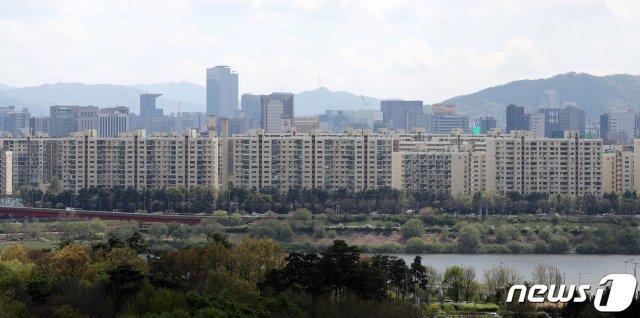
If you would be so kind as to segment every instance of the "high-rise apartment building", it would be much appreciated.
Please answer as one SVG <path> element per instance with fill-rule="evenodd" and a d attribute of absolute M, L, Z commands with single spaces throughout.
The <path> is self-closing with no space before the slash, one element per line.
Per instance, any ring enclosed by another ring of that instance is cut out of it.
<path fill-rule="evenodd" d="M 394 152 L 392 158 L 392 187 L 396 189 L 415 191 L 425 191 L 439 193 L 445 193 L 454 197 L 462 196 L 468 194 L 470 184 L 469 179 L 470 175 L 469 152 L 419 151 L 410 151 L 408 152 Z"/>
<path fill-rule="evenodd" d="M 634 153 L 632 147 L 622 146 L 613 146 L 612 148 L 607 150 L 602 156 L 602 193 L 612 193 L 610 192 L 621 194 L 627 192 L 631 192 L 635 191 L 634 171 L 635 167 Z"/>
<path fill-rule="evenodd" d="M 291 130 L 294 125 L 294 95 L 290 93 L 273 93 L 269 95 L 261 95 L 261 128 L 270 133 L 275 132 L 286 132 Z"/>
<path fill-rule="evenodd" d="M 56 138 L 8 138 L 0 139 L 1 148 L 13 153 L 13 189 L 26 185 L 45 185 L 51 182 L 52 177 L 57 177 L 61 182 L 64 190 L 78 191 L 83 188 L 94 187 L 132 187 L 139 190 L 177 186 L 188 188 L 196 186 L 218 187 L 218 141 L 213 133 L 210 137 L 200 136 L 196 130 L 191 129 L 181 134 L 147 136 L 144 129 L 114 137 L 99 137 L 96 130 L 72 133 L 70 137 Z"/>
<path fill-rule="evenodd" d="M 229 66 L 214 66 L 216 67 L 206 69 L 206 111 L 208 115 L 214 115 L 218 118 L 228 118 L 235 117 L 238 110 L 238 74 L 232 71 Z"/>
<path fill-rule="evenodd" d="M 283 191 L 290 189 L 314 189 L 337 190 L 342 188 L 353 191 L 391 187 L 391 170 L 392 138 L 388 136 L 372 134 L 366 131 L 356 131 L 339 134 L 327 134 L 267 133 L 260 129 L 249 134 L 231 137 L 229 150 L 234 154 L 229 162 L 231 174 L 229 178 L 235 187 L 250 189 L 277 188 Z"/>
<path fill-rule="evenodd" d="M 598 195 L 602 193 L 601 177 L 602 139 L 583 139 L 575 132 L 566 132 L 563 138 L 535 138 L 529 131 L 517 131 L 514 135 L 498 138 L 487 138 L 486 143 L 486 161 L 487 191 L 503 193 L 514 192 L 525 194 L 538 192 L 568 195 L 580 195 L 591 194 Z"/>
<path fill-rule="evenodd" d="M 11 151 L 0 149 L 0 195 L 5 196 L 13 194 L 13 155 Z"/>

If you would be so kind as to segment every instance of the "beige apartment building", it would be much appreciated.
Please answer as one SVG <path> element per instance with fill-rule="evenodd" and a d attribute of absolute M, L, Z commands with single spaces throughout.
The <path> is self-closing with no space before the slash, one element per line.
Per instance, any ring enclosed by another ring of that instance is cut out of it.
<path fill-rule="evenodd" d="M 602 194 L 602 178 L 601 173 L 602 163 L 602 139 L 581 139 L 574 133 L 566 132 L 565 137 L 560 139 L 536 138 L 531 132 L 523 131 L 516 131 L 513 135 L 487 139 L 486 162 L 486 188 L 488 192 L 497 192 L 501 193 L 516 192 L 523 194 L 538 192 L 567 195 Z"/>
<path fill-rule="evenodd" d="M 58 174 L 58 170 L 59 154 L 61 138 L 49 138 L 45 135 L 39 134 L 35 137 L 7 138 L 0 139 L 0 150 L 12 152 L 12 177 L 13 189 L 18 189 L 24 185 L 46 184 L 50 183 L 52 177 Z"/>
<path fill-rule="evenodd" d="M 627 191 L 631 192 L 635 191 L 634 170 L 634 154 L 633 149 L 628 149 L 629 147 L 615 145 L 610 149 L 605 152 L 602 156 L 602 193 L 607 193 L 612 192 L 621 194 Z"/>
<path fill-rule="evenodd" d="M 195 129 L 187 129 L 183 135 L 173 134 L 147 136 L 145 130 L 139 130 L 116 137 L 98 137 L 96 130 L 74 133 L 70 137 L 56 138 L 14 138 L 1 140 L 2 148 L 13 152 L 13 184 L 15 189 L 25 185 L 36 184 L 44 189 L 55 175 L 60 180 L 64 190 L 78 191 L 83 188 L 96 187 L 132 187 L 139 190 L 172 186 L 190 187 L 197 186 L 218 187 L 218 141 L 216 137 L 201 136 Z"/>
<path fill-rule="evenodd" d="M 335 190 L 343 188 L 353 191 L 391 187 L 392 138 L 385 135 L 373 134 L 366 130 L 354 130 L 338 134 L 324 134 L 316 131 L 306 134 L 292 132 L 286 133 L 267 133 L 263 130 L 257 129 L 245 135 L 235 135 L 229 139 L 229 149 L 233 154 L 228 164 L 230 173 L 229 178 L 234 187 L 253 189 L 274 187 L 284 191 L 291 189 L 316 189 Z"/>
<path fill-rule="evenodd" d="M 13 165 L 13 152 L 5 150 L 0 150 L 0 195 L 2 196 L 9 195 L 13 194 L 13 171 L 12 173 Z"/>
<path fill-rule="evenodd" d="M 400 190 L 423 191 L 445 193 L 455 197 L 465 195 L 469 193 L 470 179 L 469 166 L 469 158 L 470 154 L 467 152 L 459 152 L 415 151 L 413 152 L 399 152 L 393 153 L 392 164 L 392 187 Z"/>

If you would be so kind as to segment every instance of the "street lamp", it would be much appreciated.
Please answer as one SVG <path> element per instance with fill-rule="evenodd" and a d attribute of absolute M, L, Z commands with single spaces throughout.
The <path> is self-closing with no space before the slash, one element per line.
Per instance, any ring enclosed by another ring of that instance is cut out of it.
<path fill-rule="evenodd" d="M 146 202 L 147 198 L 145 195 L 143 198 L 143 212 L 146 212 Z"/>

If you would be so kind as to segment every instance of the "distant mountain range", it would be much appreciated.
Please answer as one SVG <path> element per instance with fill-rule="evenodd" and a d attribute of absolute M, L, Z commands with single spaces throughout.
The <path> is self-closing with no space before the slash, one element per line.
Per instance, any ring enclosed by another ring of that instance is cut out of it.
<path fill-rule="evenodd" d="M 469 113 L 504 111 L 505 105 L 512 104 L 532 108 L 544 105 L 544 90 L 556 90 L 558 100 L 562 102 L 574 102 L 588 113 L 593 116 L 609 111 L 632 109 L 637 109 L 640 104 L 640 76 L 623 74 L 619 75 L 595 76 L 589 74 L 572 72 L 558 75 L 546 79 L 526 80 L 521 80 L 485 89 L 475 93 L 454 97 L 443 102 L 457 105 L 459 111 Z"/>
<path fill-rule="evenodd" d="M 593 116 L 612 110 L 636 109 L 640 104 L 640 76 L 621 74 L 623 75 L 595 76 L 583 73 L 567 73 L 544 79 L 521 80 L 485 89 L 475 93 L 450 98 L 442 102 L 457 105 L 459 111 L 473 115 L 503 112 L 506 105 L 513 104 L 534 108 L 543 105 L 544 90 L 556 90 L 558 99 L 562 102 L 574 102 Z M 129 106 L 133 112 L 138 112 L 140 94 L 146 92 L 164 94 L 158 100 L 159 106 L 163 108 L 166 114 L 178 111 L 205 111 L 206 90 L 204 86 L 186 82 L 171 83 L 141 84 L 131 86 L 103 84 L 62 83 L 48 84 L 32 87 L 16 88 L 0 84 L 0 106 L 14 105 L 18 108 L 28 107 L 33 115 L 48 114 L 50 105 L 91 105 L 103 107 L 120 106 Z M 296 115 L 320 114 L 329 109 L 355 110 L 359 109 L 380 110 L 380 99 L 341 91 L 334 91 L 322 87 L 318 89 L 297 93 L 295 99 Z"/>
<path fill-rule="evenodd" d="M 179 110 L 183 112 L 190 112 L 205 111 L 206 90 L 204 86 L 186 82 L 172 83 L 140 84 L 131 86 L 103 84 L 62 83 L 48 84 L 30 87 L 15 88 L 0 84 L 0 106 L 7 106 L 12 105 L 18 108 L 28 107 L 33 115 L 48 115 L 50 105 L 92 105 L 101 107 L 124 106 L 129 106 L 133 112 L 139 113 L 139 95 L 143 93 L 161 93 L 162 95 L 158 100 L 159 107 L 164 108 L 165 114 L 174 113 Z M 335 92 L 323 87 L 318 89 L 295 94 L 296 115 L 310 115 L 323 113 L 328 109 L 335 109 L 354 110 L 359 109 L 380 110 L 380 100 L 376 98 L 357 95 L 346 92 Z"/>
<path fill-rule="evenodd" d="M 18 108 L 27 107 L 33 115 L 42 115 L 49 114 L 49 107 L 53 105 L 90 105 L 102 107 L 123 106 L 129 106 L 133 112 L 139 113 L 139 95 L 146 91 L 137 88 L 121 85 L 99 84 L 91 85 L 79 83 L 56 83 L 30 87 L 0 89 L 0 106 L 14 105 Z M 158 99 L 158 105 L 164 109 L 166 114 L 176 111 L 180 102 L 163 96 Z M 181 111 L 202 111 L 205 106 L 186 101 L 181 104 Z"/>

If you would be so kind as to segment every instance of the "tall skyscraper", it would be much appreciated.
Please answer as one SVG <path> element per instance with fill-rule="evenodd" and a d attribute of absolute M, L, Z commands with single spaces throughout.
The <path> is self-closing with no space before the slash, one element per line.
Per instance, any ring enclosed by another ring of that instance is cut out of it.
<path fill-rule="evenodd" d="M 260 128 L 261 116 L 261 95 L 246 94 L 241 95 L 241 109 L 245 114 L 246 123 L 245 125 L 246 129 L 251 129 Z"/>
<path fill-rule="evenodd" d="M 75 132 L 75 110 L 76 106 L 50 106 L 50 137 L 62 137 L 69 136 L 70 132 Z"/>
<path fill-rule="evenodd" d="M 396 100 L 385 100 L 381 102 L 381 110 L 383 114 L 383 121 L 387 127 L 394 130 L 399 129 L 403 129 L 406 133 L 416 128 L 426 128 L 427 117 L 424 113 L 423 102 L 419 100 L 414 101 Z"/>
<path fill-rule="evenodd" d="M 509 133 L 514 130 L 528 130 L 528 125 L 524 111 L 524 106 L 518 106 L 511 104 L 506 107 L 506 133 Z"/>
<path fill-rule="evenodd" d="M 285 132 L 290 130 L 294 124 L 294 95 L 290 93 L 273 93 L 269 95 L 261 95 L 261 127 L 267 132 Z"/>
<path fill-rule="evenodd" d="M 238 74 L 232 71 L 229 66 L 215 66 L 215 67 L 207 69 L 206 78 L 206 111 L 208 115 L 214 115 L 218 118 L 228 118 L 236 116 L 238 109 Z"/>
<path fill-rule="evenodd" d="M 141 128 L 145 129 L 149 132 L 151 132 L 152 124 L 153 120 L 151 119 L 156 116 L 163 116 L 163 110 L 156 107 L 156 99 L 163 94 L 152 94 L 144 93 L 140 95 L 140 114 Z"/>

